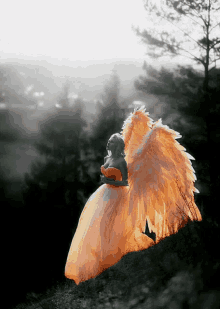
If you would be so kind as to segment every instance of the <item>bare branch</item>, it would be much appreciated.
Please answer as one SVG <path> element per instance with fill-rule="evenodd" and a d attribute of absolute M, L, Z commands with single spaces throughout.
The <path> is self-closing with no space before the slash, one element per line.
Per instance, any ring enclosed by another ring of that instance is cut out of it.
<path fill-rule="evenodd" d="M 219 57 L 213 61 L 215 61 L 215 62 L 219 60 L 220 60 L 220 57 Z"/>
<path fill-rule="evenodd" d="M 208 13 L 208 18 L 207 31 L 210 26 L 210 22 L 211 18 L 210 15 L 211 5 L 211 1 L 209 0 Z"/>
<path fill-rule="evenodd" d="M 210 29 L 210 33 L 215 27 L 220 26 L 220 23 L 218 23 Z"/>
<path fill-rule="evenodd" d="M 174 42 L 171 43 L 167 41 L 165 37 L 168 36 L 168 33 L 164 32 L 162 33 L 158 33 L 156 30 L 155 33 L 159 36 L 161 36 L 161 39 L 159 39 L 155 38 L 155 34 L 154 36 L 151 35 L 149 31 L 145 30 L 142 32 L 141 33 L 138 29 L 137 34 L 137 35 L 142 37 L 142 41 L 146 44 L 148 44 L 150 49 L 154 49 L 155 48 L 150 45 L 156 46 L 159 48 L 163 48 L 164 50 L 169 52 L 173 54 L 173 55 L 177 55 L 178 54 L 176 49 L 180 48 L 179 47 L 174 45 Z"/>
<path fill-rule="evenodd" d="M 179 16 L 174 13 L 170 13 L 162 7 L 160 11 L 155 5 L 153 9 L 150 6 L 150 12 L 155 13 L 159 20 L 164 20 L 179 30 L 184 34 L 184 40 L 178 40 L 178 30 L 172 37 L 172 32 L 168 35 L 166 32 L 158 33 L 155 31 L 148 31 L 141 33 L 142 40 L 149 45 L 149 51 L 154 52 L 156 57 L 160 57 L 166 54 L 174 56 L 180 55 L 203 65 L 207 70 L 207 65 L 209 68 L 209 61 L 207 58 L 210 48 L 215 54 L 215 56 L 219 56 L 218 52 L 218 45 L 220 41 L 218 37 L 209 41 L 209 33 L 215 28 L 220 25 L 219 23 L 211 28 L 210 20 L 211 8 L 211 0 L 208 0 L 208 4 L 206 5 L 202 2 L 198 1 L 194 2 L 189 0 L 185 1 L 176 1 L 168 0 L 168 6 L 177 12 Z M 184 31 L 184 30 L 179 23 L 174 23 L 181 21 L 181 15 L 189 18 L 192 22 L 191 24 L 202 28 L 206 37 L 198 41 L 191 36 L 191 31 Z M 188 49 L 184 44 L 191 41 L 196 43 L 197 47 L 194 46 L 194 49 L 199 49 L 201 53 L 196 56 L 192 53 L 196 50 Z M 206 53 L 206 57 L 203 57 L 203 53 Z M 148 10 L 147 4 L 145 8 Z M 201 18 L 202 23 L 199 22 Z M 153 32 L 153 35 L 149 34 Z"/>
<path fill-rule="evenodd" d="M 174 26 L 176 27 L 181 31 L 192 40 L 198 45 L 202 48 L 206 50 L 206 48 L 197 41 L 194 39 L 188 34 L 179 27 L 167 19 L 163 16 L 161 17 L 170 23 Z"/>
<path fill-rule="evenodd" d="M 198 22 L 196 21 L 192 18 L 187 15 L 192 15 L 190 14 L 186 14 L 186 16 L 194 22 L 201 26 L 202 28 L 202 25 Z M 194 15 L 193 14 L 193 16 L 194 16 Z M 199 17 L 199 16 L 198 15 L 198 17 Z"/>
<path fill-rule="evenodd" d="M 156 39 L 150 34 L 145 29 L 145 31 L 141 33 L 138 30 L 138 35 L 142 36 L 142 40 L 147 44 L 151 45 L 151 44 L 155 45 L 160 48 L 166 49 L 168 49 L 164 51 L 170 53 L 174 56 L 178 56 L 174 46 L 173 46 L 168 42 L 164 41 L 163 39 L 161 40 Z M 187 56 L 183 54 L 179 53 L 179 55 L 195 61 L 195 60 L 205 65 L 205 62 L 201 59 L 197 57 L 191 53 L 187 50 L 182 47 L 179 46 L 175 47 L 186 52 L 192 56 L 192 57 Z M 163 53 L 165 52 L 161 52 L 159 55 L 154 53 L 149 53 L 147 54 L 156 59 L 162 56 L 166 56 L 167 55 Z M 152 45 L 148 47 L 151 49 L 153 49 Z M 156 34 L 158 34 L 159 35 L 157 31 Z M 169 55 L 171 54 L 166 54 Z"/>
<path fill-rule="evenodd" d="M 192 60 L 195 61 L 195 58 L 194 57 L 190 57 L 180 53 L 179 55 L 181 56 Z"/>
<path fill-rule="evenodd" d="M 189 54 L 194 58 L 191 59 L 196 60 L 201 63 L 205 66 L 205 64 L 204 60 L 201 59 L 195 56 L 187 50 L 183 48 L 179 48 L 181 49 Z"/>
<path fill-rule="evenodd" d="M 216 42 L 211 45 L 210 49 L 214 48 L 216 45 L 220 43 L 220 39 L 217 39 Z"/>
<path fill-rule="evenodd" d="M 190 12 L 191 11 L 184 12 L 184 15 L 190 18 L 188 15 L 194 16 L 202 20 L 206 27 L 207 27 L 207 25 L 206 21 L 203 17 L 202 15 L 197 14 L 197 12 L 192 6 L 192 2 L 189 6 L 189 4 L 185 2 L 183 3 L 185 7 L 186 6 L 187 6 L 189 10 L 194 11 L 194 13 Z M 192 19 L 193 21 L 197 23 L 201 26 L 202 26 L 201 24 L 196 21 Z M 175 6 L 174 8 L 178 13 L 178 10 L 176 10 Z"/>
<path fill-rule="evenodd" d="M 196 10 L 192 8 L 193 7 L 186 3 L 183 4 L 189 7 L 188 8 L 196 13 L 195 15 L 190 12 L 188 12 L 185 14 L 189 13 L 188 14 L 199 18 L 201 16 L 198 15 Z"/>

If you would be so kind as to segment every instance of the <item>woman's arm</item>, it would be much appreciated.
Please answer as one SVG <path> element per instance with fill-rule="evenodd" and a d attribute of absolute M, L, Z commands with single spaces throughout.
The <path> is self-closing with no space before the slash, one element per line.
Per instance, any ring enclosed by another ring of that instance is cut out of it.
<path fill-rule="evenodd" d="M 120 170 L 122 174 L 122 180 L 125 182 L 129 181 L 128 180 L 128 176 L 127 163 L 124 158 L 123 160 L 120 164 Z"/>
<path fill-rule="evenodd" d="M 120 170 L 122 175 L 122 181 L 116 181 L 111 178 L 106 178 L 105 176 L 101 176 L 101 181 L 104 183 L 113 185 L 118 186 L 128 186 L 128 177 L 127 164 L 124 158 L 123 161 L 120 162 L 119 167 Z M 106 158 L 105 156 L 104 160 Z"/>
<path fill-rule="evenodd" d="M 126 181 L 114 181 L 113 179 L 107 178 L 106 177 L 101 175 L 101 180 L 103 183 L 112 185 L 117 186 L 128 186 L 128 182 Z"/>
<path fill-rule="evenodd" d="M 120 185 L 127 186 L 128 186 L 128 174 L 127 167 L 127 163 L 124 158 L 122 162 L 121 160 L 120 166 L 120 170 L 122 174 L 122 181 L 119 181 L 117 182 L 122 184 Z"/>
<path fill-rule="evenodd" d="M 105 177 L 104 175 L 100 175 L 101 181 L 103 183 L 109 183 L 112 182 L 110 183 L 115 182 L 113 179 Z"/>

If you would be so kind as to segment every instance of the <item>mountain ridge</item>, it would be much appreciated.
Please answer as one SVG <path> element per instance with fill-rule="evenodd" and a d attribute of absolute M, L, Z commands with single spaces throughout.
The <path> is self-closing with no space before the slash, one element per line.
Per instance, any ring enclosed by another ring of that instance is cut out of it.
<path fill-rule="evenodd" d="M 79 92 L 83 98 L 83 92 L 85 95 L 85 99 L 90 100 L 98 99 L 110 77 L 114 69 L 119 76 L 121 83 L 121 88 L 122 96 L 125 96 L 129 89 L 131 93 L 135 90 L 133 84 L 135 78 L 142 74 L 142 64 L 137 62 L 127 60 L 104 63 L 100 61 L 92 64 L 92 63 L 85 67 L 79 66 L 85 62 L 78 62 L 72 63 L 72 66 L 62 65 L 61 66 L 52 64 L 45 61 L 29 61 L 25 60 L 21 61 L 18 59 L 8 59 L 8 61 L 2 61 L 0 65 L 12 67 L 20 74 L 20 78 L 26 88 L 30 84 L 34 84 L 37 91 L 44 91 L 46 97 L 50 100 L 54 98 L 61 90 L 67 79 L 70 83 L 70 91 L 79 94 Z"/>

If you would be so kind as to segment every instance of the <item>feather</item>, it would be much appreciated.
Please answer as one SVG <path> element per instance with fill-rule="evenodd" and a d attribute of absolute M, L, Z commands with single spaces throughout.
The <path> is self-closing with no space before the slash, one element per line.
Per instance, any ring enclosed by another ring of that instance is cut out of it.
<path fill-rule="evenodd" d="M 146 133 L 150 131 L 152 127 L 153 121 L 148 115 L 148 114 L 150 114 L 145 112 L 145 107 L 143 106 L 139 109 L 135 109 L 135 111 L 129 115 L 129 117 L 125 120 L 123 124 L 121 133 L 124 139 L 125 145 L 125 153 L 126 157 L 125 158 L 128 164 L 133 161 L 133 157 L 135 154 L 135 152 L 139 147 L 142 142 L 144 137 Z"/>
<path fill-rule="evenodd" d="M 124 123 L 122 133 L 125 143 L 126 160 L 128 164 L 129 201 L 129 211 L 134 227 L 138 221 L 143 233 L 145 232 L 146 220 L 148 221 L 149 230 L 155 232 L 157 236 L 157 242 L 164 237 L 176 232 L 190 220 L 202 220 L 201 214 L 194 201 L 193 192 L 200 192 L 193 186 L 196 179 L 195 171 L 190 160 L 195 160 L 176 139 L 182 137 L 179 133 L 162 124 L 162 120 L 160 119 L 154 123 L 143 108 L 132 112 Z"/>

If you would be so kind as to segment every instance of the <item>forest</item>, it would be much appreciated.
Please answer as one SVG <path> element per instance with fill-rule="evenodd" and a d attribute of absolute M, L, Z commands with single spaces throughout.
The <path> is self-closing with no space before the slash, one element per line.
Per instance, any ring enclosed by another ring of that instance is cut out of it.
<path fill-rule="evenodd" d="M 58 286 L 55 294 L 60 295 L 60 303 L 47 303 L 47 308 L 74 308 L 71 298 L 65 298 L 65 294 L 73 287 L 64 277 L 64 268 L 70 244 L 78 224 L 79 217 L 88 198 L 101 185 L 100 176 L 100 168 L 106 155 L 106 146 L 108 139 L 113 133 L 120 132 L 124 121 L 134 109 L 140 100 L 155 121 L 162 117 L 162 123 L 183 135 L 179 141 L 195 159 L 192 163 L 197 179 L 194 186 L 201 192 L 195 195 L 195 201 L 203 217 L 203 221 L 190 223 L 186 232 L 193 231 L 189 238 L 182 229 L 179 236 L 183 244 L 178 246 L 178 235 L 173 235 L 170 240 L 165 239 L 155 249 L 150 248 L 149 259 L 153 263 L 153 256 L 157 257 L 174 244 L 180 249 L 164 257 L 164 269 L 162 273 L 168 272 L 169 279 L 176 274 L 177 269 L 182 267 L 182 261 L 194 265 L 193 272 L 199 264 L 212 270 L 213 277 L 208 279 L 208 269 L 204 271 L 208 291 L 220 288 L 211 284 L 219 273 L 219 256 L 214 249 L 219 240 L 220 225 L 219 193 L 220 183 L 220 165 L 218 152 L 220 140 L 220 63 L 220 24 L 216 18 L 219 13 L 220 1 L 168 1 L 165 9 L 146 1 L 145 8 L 151 18 L 165 19 L 174 24 L 186 25 L 186 30 L 182 30 L 184 37 L 180 37 L 173 31 L 168 30 L 159 23 L 156 30 L 133 29 L 148 47 L 148 53 L 154 60 L 166 55 L 171 60 L 182 53 L 191 58 L 194 64 L 186 66 L 180 64 L 173 68 L 169 68 L 169 64 L 158 69 L 151 63 L 143 62 L 142 73 L 132 81 L 135 95 L 121 96 L 122 83 L 116 69 L 109 76 L 96 101 L 83 98 L 83 93 L 73 97 L 74 82 L 67 76 L 58 92 L 47 97 L 48 88 L 37 77 L 27 81 L 13 64 L 0 64 L 0 152 L 1 156 L 0 175 L 0 202 L 3 214 L 1 220 L 8 222 L 4 225 L 3 244 L 3 253 L 4 259 L 3 274 L 4 296 L 9 309 L 26 302 L 26 308 L 37 300 L 39 294 L 42 299 Z M 83 283 L 81 288 L 75 291 L 74 297 L 85 299 L 86 292 L 91 309 L 94 291 L 102 292 L 110 277 L 103 275 L 103 288 L 97 283 Z M 15 158 L 19 158 L 19 154 L 12 156 L 9 151 L 17 153 L 17 148 L 23 148 L 32 156 L 28 169 L 20 176 L 10 176 L 11 169 L 22 168 L 16 165 Z M 195 258 L 193 249 L 185 242 L 193 236 L 200 256 L 204 255 L 202 260 Z M 201 34 L 198 40 L 192 42 L 190 30 L 193 26 L 200 28 Z M 36 122 L 39 130 L 31 131 L 28 127 L 32 121 Z M 191 28 L 182 22 L 188 15 L 191 19 Z M 134 274 L 131 286 L 138 287 Z M 108 274 L 114 275 L 114 269 L 110 269 Z M 155 238 L 146 228 L 146 234 Z M 183 242 L 188 253 L 184 255 Z M 62 290 L 62 284 L 67 284 L 67 288 Z M 188 41 L 194 44 L 184 47 Z M 160 272 L 154 264 L 155 273 Z M 130 255 L 129 266 L 134 256 Z M 164 274 L 163 283 L 168 280 Z M 170 266 L 175 264 L 174 260 L 178 261 L 176 266 Z M 140 304 L 133 308 L 142 308 Z M 137 269 L 130 266 L 133 272 Z M 199 308 L 212 308 L 208 306 Z"/>

